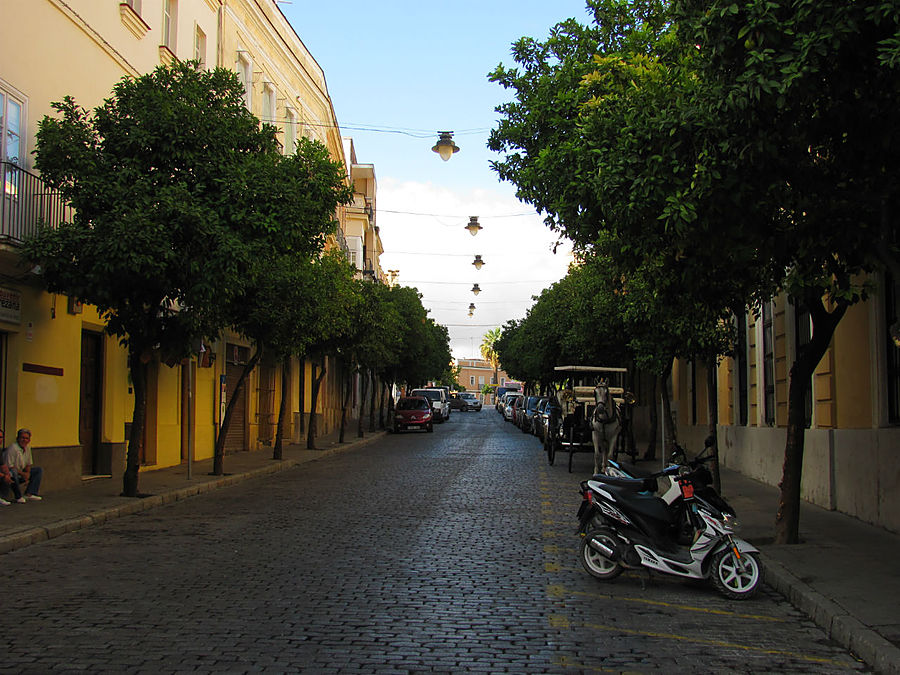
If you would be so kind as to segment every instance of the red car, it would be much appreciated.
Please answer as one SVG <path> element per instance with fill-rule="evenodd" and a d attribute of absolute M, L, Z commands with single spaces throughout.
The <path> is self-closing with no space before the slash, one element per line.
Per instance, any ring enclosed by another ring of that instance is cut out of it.
<path fill-rule="evenodd" d="M 430 401 L 423 397 L 402 397 L 396 402 L 393 429 L 394 433 L 398 433 L 403 429 L 425 428 L 428 432 L 433 432 L 433 414 Z"/>

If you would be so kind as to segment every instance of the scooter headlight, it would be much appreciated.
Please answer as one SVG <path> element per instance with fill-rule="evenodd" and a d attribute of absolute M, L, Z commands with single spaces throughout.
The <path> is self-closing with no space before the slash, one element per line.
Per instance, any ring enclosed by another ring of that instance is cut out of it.
<path fill-rule="evenodd" d="M 732 514 L 726 513 L 723 516 L 723 522 L 726 528 L 730 529 L 733 532 L 737 532 L 740 528 L 740 524 L 736 516 Z"/>

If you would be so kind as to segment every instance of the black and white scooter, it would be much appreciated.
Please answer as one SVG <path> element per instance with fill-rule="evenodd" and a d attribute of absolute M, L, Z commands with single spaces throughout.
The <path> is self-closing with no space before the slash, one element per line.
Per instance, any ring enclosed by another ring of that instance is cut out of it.
<path fill-rule="evenodd" d="M 644 478 L 621 477 L 598 474 L 581 484 L 582 502 L 578 515 L 582 539 L 580 553 L 582 564 L 591 575 L 606 580 L 614 579 L 625 569 L 644 568 L 685 578 L 710 579 L 720 592 L 733 599 L 750 598 L 758 588 L 762 575 L 758 549 L 734 535 L 737 523 L 734 511 L 712 488 L 710 471 L 703 465 L 712 458 L 703 454 L 688 462 L 682 457 L 680 462 Z M 670 478 L 673 485 L 660 496 L 656 496 L 660 478 Z"/>

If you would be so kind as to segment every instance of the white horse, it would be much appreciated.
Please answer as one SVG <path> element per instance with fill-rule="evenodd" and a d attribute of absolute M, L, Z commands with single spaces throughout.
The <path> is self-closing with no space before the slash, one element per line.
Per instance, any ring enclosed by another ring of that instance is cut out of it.
<path fill-rule="evenodd" d="M 621 428 L 618 405 L 610 391 L 607 380 L 602 380 L 594 389 L 595 406 L 591 418 L 592 438 L 594 449 L 594 473 L 606 473 L 610 451 L 614 448 Z"/>

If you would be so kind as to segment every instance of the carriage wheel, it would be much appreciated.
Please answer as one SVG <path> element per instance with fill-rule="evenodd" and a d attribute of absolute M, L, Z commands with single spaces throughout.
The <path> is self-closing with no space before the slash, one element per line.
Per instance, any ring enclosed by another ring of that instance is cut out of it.
<path fill-rule="evenodd" d="M 547 453 L 548 462 L 551 467 L 554 463 L 556 448 L 556 442 L 555 438 L 550 437 L 549 433 L 545 438 L 544 446 Z"/>

